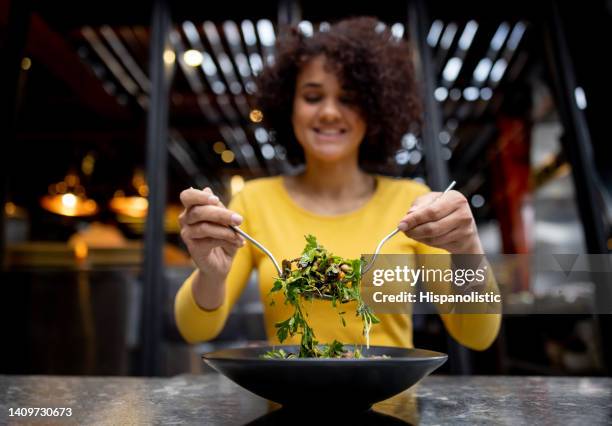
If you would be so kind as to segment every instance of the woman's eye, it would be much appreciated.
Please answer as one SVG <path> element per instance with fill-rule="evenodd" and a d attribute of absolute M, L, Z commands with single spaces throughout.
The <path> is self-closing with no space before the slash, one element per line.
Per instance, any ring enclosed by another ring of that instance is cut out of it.
<path fill-rule="evenodd" d="M 321 100 L 321 97 L 317 95 L 308 95 L 304 96 L 305 101 L 309 103 L 315 103 Z"/>

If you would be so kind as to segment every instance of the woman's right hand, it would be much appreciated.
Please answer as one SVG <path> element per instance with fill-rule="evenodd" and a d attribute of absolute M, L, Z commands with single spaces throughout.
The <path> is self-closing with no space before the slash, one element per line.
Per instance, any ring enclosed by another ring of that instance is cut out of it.
<path fill-rule="evenodd" d="M 227 209 L 209 187 L 201 190 L 190 188 L 181 192 L 180 198 L 185 210 L 178 216 L 181 229 L 180 234 L 201 274 L 208 279 L 215 282 L 224 282 L 229 272 L 232 261 L 238 249 L 245 244 L 244 239 L 227 225 L 241 225 L 243 219 L 240 215 Z"/>

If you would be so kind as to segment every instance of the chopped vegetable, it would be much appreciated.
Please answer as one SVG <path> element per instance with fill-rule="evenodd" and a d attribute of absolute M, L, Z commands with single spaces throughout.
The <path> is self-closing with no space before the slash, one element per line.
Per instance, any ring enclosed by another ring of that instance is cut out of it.
<path fill-rule="evenodd" d="M 282 291 L 285 297 L 285 304 L 291 304 L 295 309 L 293 315 L 287 319 L 275 324 L 280 343 L 297 334 L 301 335 L 300 349 L 297 357 L 345 357 L 358 358 L 362 357 L 360 350 L 348 351 L 341 342 L 334 340 L 331 344 L 319 345 L 314 332 L 307 322 L 302 306 L 302 300 L 310 301 L 317 296 L 325 296 L 336 309 L 338 304 L 353 301 L 357 302 L 356 316 L 361 316 L 363 323 L 363 333 L 366 339 L 367 348 L 369 345 L 369 333 L 371 326 L 380 321 L 362 299 L 360 293 L 361 259 L 348 260 L 332 254 L 318 244 L 315 236 L 309 235 L 306 238 L 307 243 L 300 257 L 292 260 L 283 260 L 282 265 L 283 274 L 274 282 L 271 292 Z M 263 357 L 269 359 L 279 358 L 283 359 L 295 357 L 295 354 L 288 354 L 281 349 L 266 352 Z M 343 311 L 339 313 L 343 326 L 346 326 Z"/>

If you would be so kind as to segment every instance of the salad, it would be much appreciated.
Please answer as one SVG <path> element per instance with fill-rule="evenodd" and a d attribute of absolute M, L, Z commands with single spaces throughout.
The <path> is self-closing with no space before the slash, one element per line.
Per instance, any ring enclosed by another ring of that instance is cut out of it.
<path fill-rule="evenodd" d="M 294 306 L 294 313 L 287 319 L 275 324 L 277 336 L 281 343 L 291 336 L 302 335 L 298 354 L 288 353 L 281 349 L 269 351 L 262 356 L 268 359 L 303 357 L 325 358 L 362 358 L 361 350 L 350 351 L 340 342 L 336 340 L 327 344 L 319 344 L 314 331 L 308 324 L 303 308 L 303 303 L 309 301 L 316 297 L 326 299 L 336 308 L 347 302 L 356 301 L 357 305 L 355 315 L 361 317 L 366 344 L 369 349 L 369 333 L 372 325 L 380 322 L 361 298 L 360 286 L 362 259 L 346 259 L 332 254 L 319 244 L 314 236 L 306 235 L 307 243 L 300 257 L 282 262 L 282 276 L 275 280 L 271 292 L 282 292 L 285 299 L 284 303 Z M 342 325 L 347 326 L 343 316 L 347 313 L 339 310 Z"/>

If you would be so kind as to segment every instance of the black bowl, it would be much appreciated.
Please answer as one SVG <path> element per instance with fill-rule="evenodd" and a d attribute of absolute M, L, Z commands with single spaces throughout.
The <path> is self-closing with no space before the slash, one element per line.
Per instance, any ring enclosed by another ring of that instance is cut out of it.
<path fill-rule="evenodd" d="M 265 359 L 260 356 L 271 349 L 283 349 L 287 352 L 296 353 L 300 350 L 297 346 L 260 346 L 221 350 L 203 355 L 203 360 L 213 368 L 244 388 L 260 396 L 281 404 L 288 408 L 300 406 L 316 406 L 320 408 L 338 407 L 345 403 L 354 410 L 365 410 L 375 403 L 389 398 L 407 389 L 444 363 L 447 358 L 446 354 L 427 350 L 377 346 L 372 346 L 368 349 L 362 348 L 362 352 L 365 357 L 360 359 L 318 358 Z M 368 358 L 366 357 L 386 355 L 388 358 Z M 350 350 L 354 349 L 349 345 L 345 345 Z"/>

